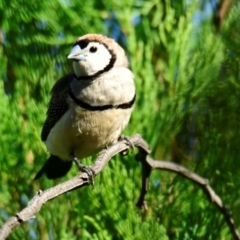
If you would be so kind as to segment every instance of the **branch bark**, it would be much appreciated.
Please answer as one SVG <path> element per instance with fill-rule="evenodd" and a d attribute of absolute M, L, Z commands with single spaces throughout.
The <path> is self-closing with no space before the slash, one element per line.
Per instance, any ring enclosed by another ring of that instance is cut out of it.
<path fill-rule="evenodd" d="M 130 142 L 139 149 L 136 159 L 142 163 L 142 186 L 140 195 L 136 205 L 140 208 L 146 208 L 147 206 L 145 201 L 145 197 L 147 193 L 150 174 L 153 169 L 158 169 L 165 170 L 177 173 L 192 181 L 200 186 L 209 198 L 211 202 L 215 204 L 223 215 L 230 229 L 234 239 L 240 240 L 240 236 L 230 213 L 224 205 L 221 199 L 214 191 L 209 184 L 207 179 L 205 179 L 183 167 L 174 163 L 154 160 L 148 156 L 150 149 L 145 140 L 139 135 L 134 135 L 136 136 L 126 138 L 121 140 L 107 149 L 102 150 L 92 167 L 97 176 L 100 173 L 111 158 L 118 153 L 125 152 L 131 147 L 129 143 Z M 41 208 L 44 203 L 64 193 L 72 190 L 76 188 L 82 187 L 90 183 L 87 173 L 81 173 L 69 180 L 44 191 L 39 190 L 34 198 L 28 203 L 27 207 L 7 220 L 0 229 L 0 239 L 6 239 L 11 233 L 15 229 L 22 223 L 30 219 L 35 217 L 35 215 Z"/>
<path fill-rule="evenodd" d="M 226 222 L 228 225 L 233 237 L 233 239 L 240 240 L 240 235 L 236 226 L 235 225 L 234 220 L 231 213 L 224 204 L 221 198 L 218 196 L 210 185 L 208 180 L 200 176 L 195 173 L 190 171 L 182 166 L 179 165 L 171 162 L 162 161 L 158 160 L 154 160 L 149 157 L 148 156 L 146 160 L 150 166 L 154 169 L 158 169 L 170 171 L 176 173 L 177 173 L 197 184 L 200 186 L 209 199 L 209 201 L 213 203 L 217 207 L 224 217 Z"/>
<path fill-rule="evenodd" d="M 232 0 L 220 0 L 217 4 L 216 8 L 213 15 L 213 22 L 215 26 L 217 31 L 219 31 L 226 16 L 230 9 L 232 4 Z"/>

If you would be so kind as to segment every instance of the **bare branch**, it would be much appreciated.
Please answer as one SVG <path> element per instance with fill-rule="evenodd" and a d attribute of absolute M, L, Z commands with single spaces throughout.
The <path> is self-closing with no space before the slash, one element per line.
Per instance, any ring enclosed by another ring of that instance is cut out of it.
<path fill-rule="evenodd" d="M 193 172 L 190 171 L 182 166 L 179 165 L 172 162 L 162 161 L 158 160 L 154 160 L 147 156 L 146 160 L 150 166 L 154 169 L 158 169 L 165 170 L 177 173 L 197 184 L 201 187 L 211 202 L 215 205 L 216 205 L 219 210 L 223 215 L 229 227 L 233 237 L 237 240 L 240 240 L 240 236 L 238 231 L 235 225 L 234 220 L 230 212 L 223 203 L 221 199 L 215 192 L 209 184 L 209 181 Z"/>
<path fill-rule="evenodd" d="M 221 199 L 214 191 L 209 184 L 207 179 L 205 179 L 183 167 L 174 163 L 170 162 L 154 160 L 147 156 L 150 152 L 150 148 L 144 139 L 139 135 L 135 135 L 135 136 L 120 140 L 120 141 L 101 152 L 92 167 L 97 176 L 100 173 L 111 158 L 118 153 L 127 151 L 129 148 L 129 141 L 140 150 L 139 151 L 135 158 L 143 164 L 142 171 L 142 186 L 140 196 L 136 206 L 142 208 L 146 208 L 145 197 L 147 193 L 150 174 L 153 169 L 161 169 L 177 173 L 198 184 L 204 191 L 209 198 L 218 208 L 223 215 L 229 227 L 234 238 L 240 240 L 240 237 L 231 215 L 224 205 Z M 43 204 L 52 199 L 64 193 L 89 184 L 89 179 L 87 173 L 80 173 L 80 174 L 69 180 L 44 191 L 39 190 L 36 196 L 28 203 L 27 207 L 5 222 L 0 229 L 0 239 L 6 239 L 12 231 L 22 223 L 31 218 L 34 218 L 36 213 L 40 210 Z"/>
<path fill-rule="evenodd" d="M 40 190 L 32 200 L 28 203 L 27 207 L 17 214 L 9 219 L 1 226 L 0 231 L 0 239 L 6 239 L 12 231 L 22 223 L 30 219 L 30 218 L 34 218 L 36 213 L 40 210 L 43 204 L 52 199 L 62 194 L 72 190 L 76 188 L 82 187 L 90 183 L 89 182 L 88 175 L 85 173 L 80 173 L 80 174 L 69 180 L 44 191 Z M 121 141 L 117 142 L 117 144 L 111 146 L 107 149 L 102 150 L 92 167 L 96 175 L 100 173 L 111 158 L 118 153 L 125 151 L 129 148 L 129 140 L 122 139 Z M 140 135 L 136 135 L 130 138 L 129 138 L 133 145 L 138 146 L 147 151 L 149 151 L 149 148 L 146 142 L 142 139 Z"/>
<path fill-rule="evenodd" d="M 217 30 L 219 31 L 226 16 L 230 9 L 232 4 L 232 0 L 220 0 L 217 4 L 216 8 L 213 15 L 213 22 Z"/>

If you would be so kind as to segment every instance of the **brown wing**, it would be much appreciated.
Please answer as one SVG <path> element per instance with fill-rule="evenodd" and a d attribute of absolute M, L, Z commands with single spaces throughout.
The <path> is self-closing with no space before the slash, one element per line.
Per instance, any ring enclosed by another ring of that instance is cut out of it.
<path fill-rule="evenodd" d="M 47 112 L 47 117 L 44 123 L 41 134 L 41 140 L 45 142 L 51 130 L 57 122 L 64 114 L 69 108 L 67 101 L 68 94 L 69 90 L 69 85 L 73 79 L 74 77 L 73 73 L 69 73 L 57 81 L 53 87 L 51 91 L 51 100 L 50 100 Z"/>

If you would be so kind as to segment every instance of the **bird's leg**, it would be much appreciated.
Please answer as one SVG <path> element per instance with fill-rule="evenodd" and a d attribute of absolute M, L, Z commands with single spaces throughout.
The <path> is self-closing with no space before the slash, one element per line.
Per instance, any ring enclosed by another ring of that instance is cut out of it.
<path fill-rule="evenodd" d="M 125 140 L 131 149 L 134 150 L 134 145 L 131 141 L 129 137 L 122 135 L 121 135 L 118 140 L 121 141 L 121 140 Z M 128 154 L 128 150 L 124 150 L 121 154 L 124 156 Z"/>
<path fill-rule="evenodd" d="M 77 157 L 76 157 L 72 155 L 71 156 L 72 161 L 77 165 L 77 166 L 80 171 L 87 173 L 87 174 L 89 178 L 89 180 L 92 186 L 93 185 L 94 187 L 94 180 L 95 172 L 92 167 L 88 166 L 86 166 L 80 163 Z"/>

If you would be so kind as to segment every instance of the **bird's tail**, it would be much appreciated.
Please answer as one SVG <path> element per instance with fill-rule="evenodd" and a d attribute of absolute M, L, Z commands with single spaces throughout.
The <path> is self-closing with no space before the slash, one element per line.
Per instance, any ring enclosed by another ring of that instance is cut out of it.
<path fill-rule="evenodd" d="M 52 155 L 51 155 L 40 170 L 36 175 L 34 179 L 35 180 L 39 178 L 44 174 L 46 174 L 47 178 L 52 179 L 62 177 L 67 174 L 67 173 L 70 169 L 72 165 L 72 161 L 62 161 L 59 157 Z"/>

